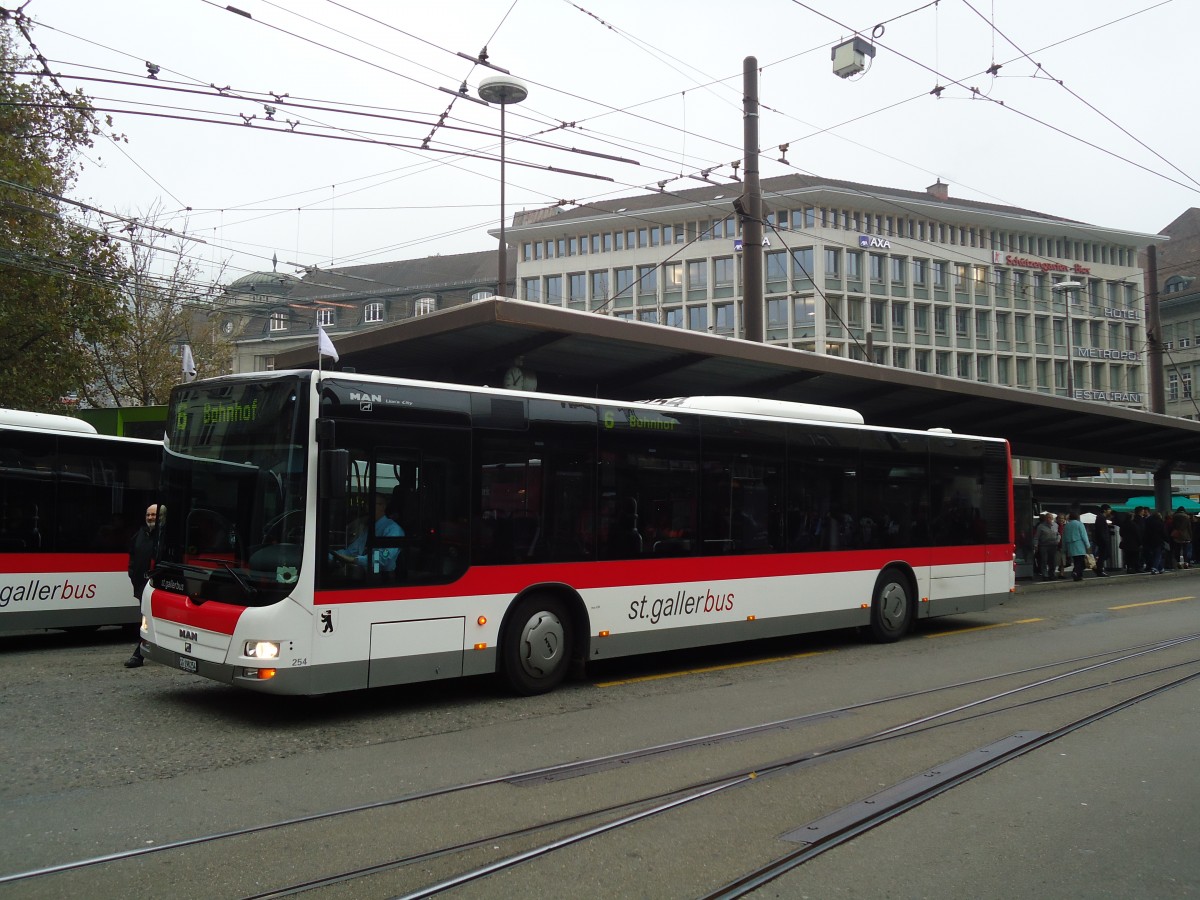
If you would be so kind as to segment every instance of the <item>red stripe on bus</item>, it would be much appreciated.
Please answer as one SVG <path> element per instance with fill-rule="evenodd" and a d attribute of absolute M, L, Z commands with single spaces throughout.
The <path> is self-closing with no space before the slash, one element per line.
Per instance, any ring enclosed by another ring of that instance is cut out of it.
<path fill-rule="evenodd" d="M 0 573 L 6 574 L 27 573 L 45 574 L 56 573 L 114 572 L 126 572 L 128 568 L 128 555 L 124 553 L 0 553 Z"/>
<path fill-rule="evenodd" d="M 845 571 L 878 571 L 891 562 L 905 562 L 916 568 L 937 565 L 972 565 L 1013 559 L 1011 545 L 971 545 L 955 547 L 896 551 L 882 550 L 656 559 L 605 562 L 562 563 L 475 567 L 456 581 L 446 584 L 320 591 L 313 597 L 316 605 L 517 593 L 534 583 L 562 583 L 580 590 L 640 585 L 723 581 L 727 580 L 821 574 Z"/>
<path fill-rule="evenodd" d="M 151 598 L 151 614 L 156 619 L 164 619 L 175 623 L 192 626 L 217 633 L 232 635 L 239 619 L 245 608 L 211 601 L 197 605 L 184 595 L 154 589 Z"/>

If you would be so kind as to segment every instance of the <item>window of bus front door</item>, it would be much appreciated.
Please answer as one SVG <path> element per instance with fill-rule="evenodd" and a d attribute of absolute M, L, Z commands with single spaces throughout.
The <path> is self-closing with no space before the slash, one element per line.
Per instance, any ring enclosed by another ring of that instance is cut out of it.
<path fill-rule="evenodd" d="M 461 575 L 467 565 L 467 529 L 468 439 L 466 430 L 391 425 L 338 423 L 337 444 L 350 452 L 349 478 L 345 502 L 324 502 L 321 586 L 328 588 L 375 587 L 399 584 L 448 583 Z"/>

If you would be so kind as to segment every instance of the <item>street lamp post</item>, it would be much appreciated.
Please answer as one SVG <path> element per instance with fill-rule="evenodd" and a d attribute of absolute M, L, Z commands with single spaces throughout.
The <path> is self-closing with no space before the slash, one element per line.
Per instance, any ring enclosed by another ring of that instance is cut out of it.
<path fill-rule="evenodd" d="M 1052 292 L 1063 294 L 1065 305 L 1066 338 L 1067 350 L 1067 389 L 1069 398 L 1074 400 L 1072 329 L 1071 310 L 1072 298 L 1075 292 L 1082 289 L 1084 285 L 1080 281 L 1068 280 L 1063 280 L 1052 285 Z"/>
<path fill-rule="evenodd" d="M 505 167 L 505 109 L 507 105 L 522 102 L 528 95 L 528 88 L 523 82 L 510 75 L 503 74 L 490 76 L 481 80 L 478 89 L 478 93 L 481 99 L 489 103 L 497 103 L 500 107 L 500 218 L 497 296 L 503 296 L 506 290 L 507 278 L 507 251 L 505 235 L 505 186 L 506 182 Z"/>

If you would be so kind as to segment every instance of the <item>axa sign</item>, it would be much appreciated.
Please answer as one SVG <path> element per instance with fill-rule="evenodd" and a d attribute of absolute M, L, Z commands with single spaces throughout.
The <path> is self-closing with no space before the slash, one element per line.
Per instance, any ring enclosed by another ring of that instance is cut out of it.
<path fill-rule="evenodd" d="M 867 235 L 859 235 L 859 246 L 862 248 L 868 248 L 891 249 L 891 245 L 889 240 Z"/>

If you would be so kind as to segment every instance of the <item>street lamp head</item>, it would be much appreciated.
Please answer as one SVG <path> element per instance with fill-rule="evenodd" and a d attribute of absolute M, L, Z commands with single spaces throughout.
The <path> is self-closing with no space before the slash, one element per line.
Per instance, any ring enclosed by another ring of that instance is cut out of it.
<path fill-rule="evenodd" d="M 510 75 L 500 74 L 486 77 L 479 82 L 478 93 L 481 99 L 489 103 L 504 105 L 519 103 L 528 97 L 528 89 L 524 82 Z"/>
<path fill-rule="evenodd" d="M 1053 284 L 1051 288 L 1053 292 L 1068 292 L 1083 289 L 1084 285 L 1081 282 L 1072 280 L 1063 280 Z"/>

